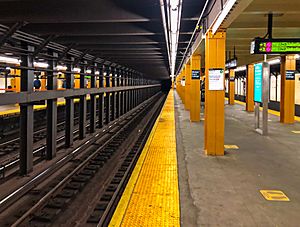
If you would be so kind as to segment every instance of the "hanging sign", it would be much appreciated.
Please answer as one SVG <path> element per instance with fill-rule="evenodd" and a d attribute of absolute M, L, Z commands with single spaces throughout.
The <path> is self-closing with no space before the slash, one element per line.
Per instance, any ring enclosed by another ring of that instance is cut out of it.
<path fill-rule="evenodd" d="M 195 79 L 200 80 L 200 70 L 192 70 L 192 78 L 190 79 Z"/>
<path fill-rule="evenodd" d="M 286 73 L 286 80 L 295 80 L 295 71 L 293 70 L 287 70 Z"/>
<path fill-rule="evenodd" d="M 261 63 L 259 63 L 254 65 L 254 101 L 257 102 L 262 102 L 262 89 L 263 71 L 263 64 Z"/>
<path fill-rule="evenodd" d="M 256 38 L 251 42 L 251 46 L 250 53 L 253 54 L 296 54 L 300 53 L 300 39 L 268 39 Z"/>
<path fill-rule="evenodd" d="M 212 68 L 214 69 L 209 69 L 209 76 L 208 74 L 209 81 L 208 86 L 209 84 L 209 90 L 224 90 L 224 69 L 218 68 Z"/>

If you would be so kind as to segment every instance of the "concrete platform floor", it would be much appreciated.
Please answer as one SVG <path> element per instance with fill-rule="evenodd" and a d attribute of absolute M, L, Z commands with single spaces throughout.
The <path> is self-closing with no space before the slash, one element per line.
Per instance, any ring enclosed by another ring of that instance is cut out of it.
<path fill-rule="evenodd" d="M 300 226 L 300 135 L 291 131 L 300 131 L 300 122 L 293 125 L 284 125 L 279 122 L 279 116 L 269 115 L 269 125 L 270 135 L 262 136 L 254 131 L 254 114 L 244 111 L 245 107 L 237 104 L 233 106 L 225 105 L 225 144 L 240 146 L 238 150 L 226 150 L 225 157 L 216 157 L 206 156 L 203 151 L 204 133 L 203 122 L 195 123 L 189 122 L 189 112 L 184 110 L 184 107 L 177 93 L 175 93 L 175 106 L 177 149 L 179 172 L 179 180 L 181 211 L 181 222 L 182 226 L 273 226 Z M 290 202 L 266 201 L 259 191 L 264 189 L 281 190 L 289 197 Z"/>

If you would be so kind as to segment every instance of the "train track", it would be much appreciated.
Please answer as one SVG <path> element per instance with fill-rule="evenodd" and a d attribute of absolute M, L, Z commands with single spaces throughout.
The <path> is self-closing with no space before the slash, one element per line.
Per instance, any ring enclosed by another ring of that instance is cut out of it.
<path fill-rule="evenodd" d="M 0 144 L 0 153 L 6 152 L 6 156 L 0 158 L 0 179 L 2 182 L 14 176 L 18 173 L 19 155 L 19 138 L 15 138 Z M 45 140 L 47 135 L 46 128 L 42 128 L 34 132 L 33 140 L 35 144 L 34 145 L 33 156 L 34 154 L 34 164 L 38 163 L 45 158 L 46 142 Z M 64 142 L 65 136 L 60 134 L 65 130 L 65 122 L 63 121 L 57 125 L 57 130 L 58 136 L 57 141 L 57 150 L 64 149 Z M 78 128 L 79 117 L 74 117 L 74 124 L 75 128 L 74 132 L 74 140 L 77 140 L 79 131 Z M 89 130 L 89 124 L 86 125 L 87 131 Z M 87 116 L 87 120 L 89 120 L 89 113 Z M 98 123 L 98 120 L 95 122 Z"/>
<path fill-rule="evenodd" d="M 121 194 L 154 122 L 165 97 L 160 94 L 145 102 L 127 114 L 121 119 L 112 123 L 100 136 L 99 132 L 94 138 L 89 140 L 69 154 L 57 162 L 57 166 L 53 165 L 47 174 L 40 174 L 29 181 L 25 185 L 21 186 L 22 190 L 17 189 L 0 200 L 1 212 L 1 225 L 7 225 L 18 226 L 22 225 L 29 226 L 54 226 L 58 225 L 73 226 L 79 223 L 83 225 L 101 226 L 106 225 Z M 17 213 L 15 207 L 22 208 Z M 80 214 L 80 210 L 86 214 Z M 66 224 L 65 220 L 70 220 Z"/>

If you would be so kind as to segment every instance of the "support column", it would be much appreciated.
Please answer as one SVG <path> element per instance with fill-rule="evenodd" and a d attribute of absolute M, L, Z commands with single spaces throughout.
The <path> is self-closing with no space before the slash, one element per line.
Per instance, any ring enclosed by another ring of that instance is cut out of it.
<path fill-rule="evenodd" d="M 84 139 L 86 135 L 86 120 L 87 108 L 86 95 L 82 95 L 81 97 L 80 95 L 79 108 L 79 139 Z M 81 68 L 81 73 L 83 73 L 84 74 L 80 74 L 80 87 L 81 89 L 86 87 L 85 80 L 86 67 L 84 66 L 82 67 Z"/>
<path fill-rule="evenodd" d="M 111 121 L 115 120 L 116 116 L 116 92 L 112 92 L 111 95 L 111 107 L 112 105 L 111 112 Z M 112 87 L 115 87 L 116 85 L 116 78 L 117 74 L 116 72 L 116 68 L 114 68 L 113 70 L 112 68 L 111 84 Z"/>
<path fill-rule="evenodd" d="M 111 107 L 110 102 L 110 93 L 108 92 L 106 92 L 106 98 L 105 96 L 106 102 L 106 123 L 107 125 L 110 121 L 110 114 L 111 110 L 110 112 Z M 107 67 L 106 72 L 105 78 L 106 80 L 106 87 L 110 87 L 110 67 Z"/>
<path fill-rule="evenodd" d="M 96 96 L 95 94 L 91 94 L 90 97 L 90 133 L 94 133 L 96 128 Z M 91 88 L 95 88 L 96 86 L 96 76 L 95 74 L 97 65 L 95 64 L 91 70 Z"/>
<path fill-rule="evenodd" d="M 33 130 L 34 122 L 33 105 L 29 103 L 27 104 L 21 104 L 20 107 L 20 175 L 25 175 L 33 170 Z M 27 69 L 21 69 L 21 91 L 28 92 L 33 92 L 34 71 Z M 21 55 L 21 67 L 33 67 L 33 59 L 32 55 Z M 30 52 L 34 52 L 34 47 L 30 46 L 29 47 L 26 43 L 22 43 L 22 47 Z"/>
<path fill-rule="evenodd" d="M 290 124 L 294 123 L 295 111 L 295 73 L 294 75 L 296 68 L 296 60 L 294 56 L 290 55 L 286 56 L 282 56 L 281 59 L 281 89 L 280 110 L 280 122 Z"/>
<path fill-rule="evenodd" d="M 225 94 L 224 90 L 209 90 L 209 69 L 220 68 L 225 70 L 225 47 L 226 35 L 225 31 L 218 31 L 214 36 L 210 30 L 206 35 L 205 44 L 205 69 L 206 73 L 205 96 L 205 150 L 207 155 L 224 155 L 224 102 Z"/>
<path fill-rule="evenodd" d="M 186 65 L 185 70 L 186 71 L 185 76 L 185 108 L 186 110 L 190 110 L 191 102 L 191 93 L 190 95 L 191 91 L 191 66 L 189 61 Z"/>
<path fill-rule="evenodd" d="M 234 99 L 235 101 L 235 74 L 234 69 L 230 69 L 229 72 L 229 97 L 228 95 L 229 99 L 229 105 L 233 105 L 235 104 Z"/>
<path fill-rule="evenodd" d="M 249 64 L 247 68 L 246 86 L 246 111 L 250 112 L 254 112 L 254 66 L 253 64 Z"/>
<path fill-rule="evenodd" d="M 102 128 L 103 127 L 104 117 L 104 93 L 100 93 L 99 95 L 98 104 L 98 128 Z M 102 67 L 99 71 L 99 88 L 103 88 L 104 86 L 104 70 L 103 65 Z"/>
<path fill-rule="evenodd" d="M 201 105 L 200 98 L 200 82 L 201 72 L 200 74 L 201 69 L 200 64 L 201 60 L 201 56 L 198 54 L 193 54 L 191 58 L 191 75 L 192 73 L 191 82 L 191 94 L 190 92 L 191 97 L 190 116 L 190 121 L 195 122 L 199 122 L 200 120 L 200 103 Z"/>
<path fill-rule="evenodd" d="M 47 100 L 47 124 L 46 153 L 46 159 L 51 160 L 56 154 L 56 150 L 57 128 L 57 99 L 49 99 L 51 100 Z M 57 90 L 57 77 L 56 73 L 52 72 L 48 72 L 47 75 L 47 90 Z M 56 68 L 56 63 L 57 62 L 52 59 L 48 60 L 49 68 L 55 70 Z M 52 55 L 55 58 L 57 58 L 57 53 L 53 53 L 53 51 L 49 51 L 48 55 Z"/>
<path fill-rule="evenodd" d="M 74 139 L 73 135 L 74 127 L 74 101 L 73 97 L 67 98 L 66 97 L 65 124 L 65 147 L 67 147 L 67 148 L 73 145 Z M 74 74 L 70 73 L 73 69 L 73 65 L 69 64 L 67 64 L 67 71 L 69 71 L 65 74 L 66 80 L 66 89 L 73 89 L 74 87 Z M 71 58 L 72 62 L 74 59 Z"/>

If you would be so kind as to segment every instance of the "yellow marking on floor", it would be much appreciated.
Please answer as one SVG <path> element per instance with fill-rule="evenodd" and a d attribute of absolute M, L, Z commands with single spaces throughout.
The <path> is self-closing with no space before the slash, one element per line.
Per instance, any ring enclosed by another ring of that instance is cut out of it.
<path fill-rule="evenodd" d="M 4 111 L 0 111 L 0 116 L 2 117 L 6 117 L 10 115 L 18 114 L 20 113 L 20 109 L 18 104 L 15 104 L 16 108 L 14 109 Z M 44 105 L 34 105 L 34 110 L 41 110 L 46 109 L 47 105 L 46 104 Z M 57 106 L 64 106 L 66 104 L 65 100 L 63 101 L 57 102 Z M 74 98 L 74 103 L 78 103 L 80 99 L 76 98 L 75 100 Z M 88 100 L 91 98 L 87 97 L 87 101 Z"/>
<path fill-rule="evenodd" d="M 292 133 L 299 134 L 300 134 L 300 131 L 292 131 Z"/>
<path fill-rule="evenodd" d="M 260 190 L 260 192 L 266 200 L 271 201 L 290 201 L 290 200 L 285 194 L 285 193 L 279 190 Z"/>
<path fill-rule="evenodd" d="M 166 101 L 162 111 L 149 137 L 126 188 L 110 222 L 109 226 L 127 226 L 131 227 L 136 226 L 180 226 L 180 213 L 179 200 L 178 177 L 177 167 L 176 146 L 174 107 L 174 97 L 173 90 L 171 90 Z"/>
<path fill-rule="evenodd" d="M 280 113 L 279 111 L 275 111 L 275 110 L 268 109 L 268 113 L 269 113 L 276 116 L 280 117 Z M 240 105 L 246 106 L 246 103 L 236 100 L 235 99 L 235 103 L 239 104 Z M 300 122 L 300 117 L 296 116 L 294 116 L 294 120 Z M 225 96 L 225 100 L 228 100 L 227 96 L 226 98 Z M 262 107 L 260 107 L 260 110 L 262 110 Z"/>
<path fill-rule="evenodd" d="M 224 148 L 227 149 L 238 149 L 240 148 L 236 145 L 224 145 Z"/>

